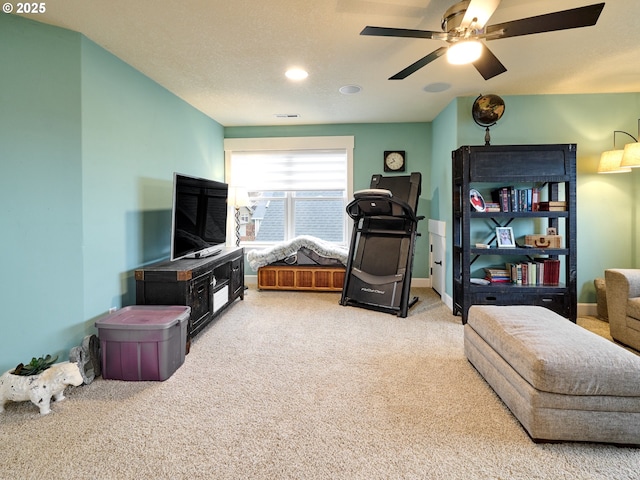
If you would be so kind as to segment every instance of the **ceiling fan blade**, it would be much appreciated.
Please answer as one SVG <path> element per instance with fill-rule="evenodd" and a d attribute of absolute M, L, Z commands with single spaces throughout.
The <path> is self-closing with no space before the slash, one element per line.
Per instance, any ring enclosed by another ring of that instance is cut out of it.
<path fill-rule="evenodd" d="M 507 69 L 489 49 L 486 45 L 483 44 L 483 50 L 480 58 L 472 63 L 485 80 L 492 78 L 507 71 Z"/>
<path fill-rule="evenodd" d="M 605 3 L 600 3 L 587 6 L 546 14 L 498 24 L 487 26 L 485 30 L 486 34 L 497 33 L 499 35 L 487 38 L 488 39 L 505 38 L 554 31 L 590 26 L 595 25 L 604 7 Z M 502 34 L 498 33 L 503 30 Z"/>
<path fill-rule="evenodd" d="M 501 0 L 471 0 L 467 8 L 464 16 L 459 27 L 465 28 L 469 28 L 475 19 L 476 21 L 473 27 L 477 29 L 482 29 L 493 14 L 497 8 Z"/>
<path fill-rule="evenodd" d="M 430 63 L 445 54 L 448 48 L 446 47 L 441 47 L 426 56 L 404 69 L 388 79 L 391 80 L 401 80 L 416 72 L 416 71 Z"/>
<path fill-rule="evenodd" d="M 407 29 L 383 27 L 367 26 L 360 32 L 360 35 L 395 37 L 421 38 L 430 39 L 441 39 L 443 40 L 447 38 L 447 34 L 440 32 L 421 30 Z"/>

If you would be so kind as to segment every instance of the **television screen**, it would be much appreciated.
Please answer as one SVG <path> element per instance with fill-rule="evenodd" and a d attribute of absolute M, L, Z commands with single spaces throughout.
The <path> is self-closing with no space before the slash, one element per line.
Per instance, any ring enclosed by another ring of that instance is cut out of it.
<path fill-rule="evenodd" d="M 228 185 L 220 182 L 174 173 L 172 220 L 171 261 L 185 257 L 198 258 L 217 254 L 226 241 L 227 207 Z"/>

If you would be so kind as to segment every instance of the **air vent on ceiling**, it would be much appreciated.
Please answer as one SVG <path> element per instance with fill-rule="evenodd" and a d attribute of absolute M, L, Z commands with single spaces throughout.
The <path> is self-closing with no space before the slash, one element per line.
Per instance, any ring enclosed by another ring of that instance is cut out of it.
<path fill-rule="evenodd" d="M 275 114 L 274 116 L 277 118 L 299 118 L 302 116 L 299 114 Z"/>

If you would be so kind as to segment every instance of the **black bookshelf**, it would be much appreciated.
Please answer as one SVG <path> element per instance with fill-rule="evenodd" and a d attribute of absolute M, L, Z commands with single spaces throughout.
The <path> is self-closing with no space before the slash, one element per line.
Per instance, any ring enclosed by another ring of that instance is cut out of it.
<path fill-rule="evenodd" d="M 452 191 L 453 313 L 462 315 L 462 322 L 466 323 L 469 307 L 474 304 L 513 305 L 542 305 L 575 322 L 577 314 L 576 231 L 576 144 L 557 144 L 551 145 L 480 146 L 463 146 L 452 152 Z M 498 283 L 480 285 L 471 282 L 472 278 L 483 278 L 482 267 L 516 261 L 533 261 L 547 258 L 562 260 L 559 285 Z M 541 201 L 565 201 L 565 211 L 533 211 L 529 210 L 489 212 L 475 210 L 470 203 L 470 190 L 475 189 L 484 194 L 486 203 L 492 201 L 490 192 L 506 185 L 523 188 L 532 187 L 540 188 Z M 520 239 L 516 238 L 517 248 L 496 248 L 494 229 L 499 226 L 510 226 L 536 235 L 550 226 L 563 236 L 563 248 L 526 248 Z M 476 242 L 489 244 L 491 248 L 476 248 Z"/>

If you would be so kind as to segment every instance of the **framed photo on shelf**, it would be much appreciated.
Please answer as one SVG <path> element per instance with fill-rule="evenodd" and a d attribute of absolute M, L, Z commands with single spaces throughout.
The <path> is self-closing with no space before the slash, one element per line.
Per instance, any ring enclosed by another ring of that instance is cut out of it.
<path fill-rule="evenodd" d="M 496 227 L 496 234 L 497 244 L 498 248 L 515 248 L 516 246 L 513 231 L 511 227 Z"/>
<path fill-rule="evenodd" d="M 469 197 L 471 205 L 475 210 L 480 212 L 484 212 L 486 207 L 485 202 L 481 194 L 475 189 L 470 189 L 469 193 Z"/>

